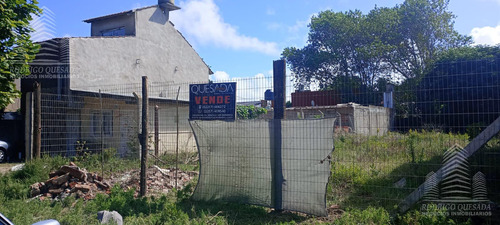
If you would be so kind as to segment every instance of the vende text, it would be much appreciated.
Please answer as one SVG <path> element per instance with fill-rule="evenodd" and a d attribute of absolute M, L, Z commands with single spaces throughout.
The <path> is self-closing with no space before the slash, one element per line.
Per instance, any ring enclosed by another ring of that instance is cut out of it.
<path fill-rule="evenodd" d="M 198 106 L 200 104 L 204 105 L 217 104 L 230 104 L 230 96 L 205 96 L 201 97 L 196 96 L 195 98 L 195 102 Z"/>

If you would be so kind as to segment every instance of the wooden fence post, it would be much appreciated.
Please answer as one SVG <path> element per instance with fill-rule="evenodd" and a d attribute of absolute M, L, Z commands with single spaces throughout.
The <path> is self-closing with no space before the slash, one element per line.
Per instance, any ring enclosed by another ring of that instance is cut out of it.
<path fill-rule="evenodd" d="M 26 98 L 25 109 L 26 107 L 25 116 L 25 162 L 30 162 L 33 158 L 33 135 L 34 135 L 33 131 L 34 125 L 33 126 L 34 120 L 34 113 L 33 96 L 33 92 L 30 92 L 26 93 Z"/>
<path fill-rule="evenodd" d="M 141 141 L 141 162 L 140 185 L 140 196 L 146 196 L 146 172 L 148 149 L 148 81 L 147 76 L 143 76 L 142 79 L 142 132 L 140 137 Z"/>
<path fill-rule="evenodd" d="M 34 119 L 33 126 L 34 124 L 33 131 L 33 156 L 36 160 L 37 159 L 41 158 L 41 128 L 42 130 L 41 123 L 41 87 L 40 83 L 36 82 L 34 84 Z"/>

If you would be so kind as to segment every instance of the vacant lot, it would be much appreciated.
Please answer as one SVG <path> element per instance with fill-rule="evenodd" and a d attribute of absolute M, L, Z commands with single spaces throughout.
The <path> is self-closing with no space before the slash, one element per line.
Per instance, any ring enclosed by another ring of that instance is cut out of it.
<path fill-rule="evenodd" d="M 269 209 L 261 207 L 220 202 L 194 202 L 190 198 L 197 180 L 196 175 L 183 189 L 154 194 L 144 198 L 138 198 L 135 189 L 136 185 L 132 179 L 129 186 L 119 183 L 106 193 L 96 194 L 94 198 L 88 200 L 72 196 L 59 200 L 44 200 L 30 197 L 30 187 L 33 183 L 47 181 L 49 173 L 68 163 L 69 159 L 59 157 L 42 159 L 27 164 L 23 170 L 9 173 L 0 177 L 0 212 L 12 219 L 15 224 L 30 224 L 43 219 L 55 218 L 63 224 L 97 224 L 96 213 L 101 210 L 117 210 L 124 218 L 125 224 L 298 224 L 323 223 L 346 224 L 433 224 L 437 223 L 448 224 L 452 219 L 457 223 L 468 223 L 467 218 L 447 218 L 442 211 L 435 208 L 432 215 L 425 215 L 414 209 L 404 214 L 397 214 L 396 205 L 425 180 L 425 175 L 441 167 L 442 155 L 449 147 L 458 144 L 464 147 L 469 141 L 469 136 L 437 132 L 418 132 L 412 131 L 406 134 L 392 133 L 379 137 L 369 137 L 357 135 L 343 135 L 335 138 L 336 148 L 332 158 L 332 173 L 326 196 L 329 216 L 320 218 L 292 212 L 274 213 Z M 112 156 L 112 151 L 106 150 L 104 157 L 100 155 L 86 155 L 72 159 L 78 166 L 101 175 L 106 179 L 118 181 L 127 174 L 134 174 L 139 167 L 139 161 L 132 159 L 119 159 Z M 470 159 L 471 170 L 481 170 L 489 177 L 497 177 L 500 170 L 494 162 L 498 158 L 500 146 L 498 139 L 490 141 L 477 155 Z M 198 171 L 197 155 L 184 154 L 179 157 L 181 162 L 180 169 L 184 171 Z M 162 168 L 173 168 L 175 156 L 166 155 L 158 159 L 150 158 L 149 167 L 156 165 Z M 488 183 L 488 197 L 494 202 L 498 202 L 498 180 Z M 475 218 L 480 221 L 494 223 L 490 218 Z M 8 165 L 4 164 L 0 168 L 10 169 L 13 164 Z M 151 184 L 158 183 L 152 179 Z"/>

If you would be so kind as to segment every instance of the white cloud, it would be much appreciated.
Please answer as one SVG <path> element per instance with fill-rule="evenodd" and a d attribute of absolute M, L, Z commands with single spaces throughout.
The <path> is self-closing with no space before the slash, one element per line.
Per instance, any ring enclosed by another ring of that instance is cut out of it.
<path fill-rule="evenodd" d="M 273 70 L 271 69 L 263 73 L 259 73 L 251 77 L 245 78 L 239 77 L 231 78 L 229 74 L 224 71 L 217 71 L 211 76 L 211 80 L 215 82 L 237 82 L 237 102 L 250 102 L 263 100 L 265 91 L 273 89 Z M 286 93 L 287 101 L 291 101 L 291 93 L 294 92 L 293 82 L 291 80 L 291 73 L 287 67 Z"/>
<path fill-rule="evenodd" d="M 311 20 L 312 16 L 312 15 L 306 20 L 297 20 L 295 24 L 291 26 L 288 27 L 288 31 L 294 33 L 307 28 L 307 26 Z"/>
<path fill-rule="evenodd" d="M 470 35 L 471 35 L 475 43 L 476 44 L 489 45 L 493 45 L 500 44 L 500 25 L 499 25 L 495 27 L 492 27 L 489 26 L 477 28 L 473 28 Z"/>
<path fill-rule="evenodd" d="M 272 88 L 272 83 L 273 81 L 272 76 L 267 76 L 262 73 L 259 73 L 252 77 L 248 78 L 243 78 L 239 77 L 235 78 L 231 78 L 229 74 L 224 71 L 217 71 L 212 75 L 211 80 L 215 82 L 237 82 L 237 94 L 236 92 L 238 102 L 242 102 L 259 101 L 264 99 L 264 95 L 265 91 Z"/>
<path fill-rule="evenodd" d="M 281 52 L 278 48 L 276 43 L 262 41 L 257 38 L 244 35 L 239 33 L 236 27 L 224 21 L 223 17 L 219 14 L 219 9 L 213 0 L 193 0 L 191 1 L 184 1 L 179 4 L 182 9 L 181 10 L 172 12 L 171 19 L 179 30 L 185 35 L 187 36 L 190 41 L 194 41 L 203 45 L 212 45 L 238 50 L 254 51 L 274 56 L 278 56 Z"/>
<path fill-rule="evenodd" d="M 229 80 L 229 74 L 228 74 L 224 71 L 216 71 L 210 78 L 212 79 L 210 80 L 217 81 L 225 81 Z"/>
<path fill-rule="evenodd" d="M 272 31 L 277 30 L 288 33 L 287 37 L 284 44 L 288 46 L 292 46 L 299 47 L 303 46 L 307 44 L 308 36 L 308 25 L 310 22 L 312 17 L 317 15 L 317 13 L 313 13 L 315 14 L 310 14 L 306 19 L 302 20 L 296 20 L 294 24 L 290 25 L 285 25 L 278 23 L 269 23 L 267 28 Z"/>

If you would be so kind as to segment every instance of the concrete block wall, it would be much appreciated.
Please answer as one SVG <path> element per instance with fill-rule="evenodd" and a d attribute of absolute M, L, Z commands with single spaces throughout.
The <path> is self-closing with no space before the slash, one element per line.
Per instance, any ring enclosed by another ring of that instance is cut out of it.
<path fill-rule="evenodd" d="M 354 103 L 342 104 L 332 106 L 302 107 L 286 108 L 286 119 L 292 120 L 297 119 L 305 119 L 330 118 L 334 117 L 338 118 L 335 125 L 336 132 L 347 132 L 373 136 L 374 135 L 383 135 L 390 131 L 390 119 L 391 113 L 390 109 L 378 106 L 364 106 Z M 273 109 L 269 109 L 267 114 L 261 116 L 261 119 L 272 119 L 273 115 Z"/>

